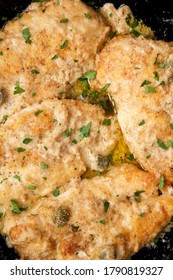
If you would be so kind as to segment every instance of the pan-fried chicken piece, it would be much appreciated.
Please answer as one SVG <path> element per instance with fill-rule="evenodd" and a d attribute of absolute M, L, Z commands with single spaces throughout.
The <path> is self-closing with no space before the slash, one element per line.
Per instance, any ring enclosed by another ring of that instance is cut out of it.
<path fill-rule="evenodd" d="M 173 214 L 173 197 L 165 195 L 158 196 L 158 192 L 156 187 L 157 181 L 153 176 L 148 173 L 138 169 L 135 166 L 126 164 L 120 167 L 114 167 L 105 175 L 96 177 L 91 179 L 73 180 L 68 184 L 62 187 L 58 195 L 52 194 L 48 197 L 41 199 L 29 210 L 24 211 L 19 215 L 14 214 L 9 210 L 5 218 L 4 226 L 2 231 L 7 237 L 8 245 L 14 247 L 21 256 L 22 259 L 106 259 L 127 259 L 147 243 L 155 238 L 156 236 L 170 220 Z"/>
<path fill-rule="evenodd" d="M 64 97 L 63 93 L 69 89 L 84 73 L 95 67 L 95 59 L 103 45 L 107 39 L 110 28 L 105 24 L 101 15 L 78 0 L 62 0 L 59 5 L 56 0 L 51 0 L 44 3 L 31 3 L 20 18 L 16 18 L 8 22 L 0 32 L 0 90 L 3 96 L 3 103 L 1 101 L 0 120 L 6 115 L 10 115 L 31 104 L 42 101 L 49 98 L 60 97 Z"/>
<path fill-rule="evenodd" d="M 173 79 L 173 43 L 153 40 L 148 40 L 141 36 L 137 38 L 129 35 L 125 36 L 119 36 L 110 41 L 101 53 L 99 63 L 97 70 L 97 79 L 94 83 L 94 86 L 99 88 L 109 84 L 109 90 L 116 103 L 118 114 L 118 119 L 127 143 L 138 160 L 141 165 L 147 170 L 154 173 L 158 176 L 162 176 L 162 180 L 166 179 L 173 183 Z"/>
<path fill-rule="evenodd" d="M 109 156 L 122 134 L 115 117 L 109 118 L 109 125 L 101 125 L 106 117 L 103 110 L 97 106 L 88 104 L 81 101 L 65 100 L 47 100 L 40 104 L 36 104 L 25 109 L 8 118 L 5 124 L 1 125 L 0 132 L 0 213 L 5 213 L 8 208 L 11 207 L 11 200 L 16 200 L 20 207 L 31 206 L 38 197 L 47 195 L 57 187 L 65 183 L 72 178 L 83 174 L 88 168 L 92 170 L 101 171 L 105 170 L 109 164 Z"/>

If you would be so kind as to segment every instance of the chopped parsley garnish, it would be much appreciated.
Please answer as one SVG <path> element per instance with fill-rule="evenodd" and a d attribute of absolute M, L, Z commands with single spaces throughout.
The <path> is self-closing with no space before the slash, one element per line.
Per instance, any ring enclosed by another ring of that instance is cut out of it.
<path fill-rule="evenodd" d="M 60 44 L 60 49 L 62 49 L 66 48 L 66 47 L 68 44 L 68 40 L 64 41 L 64 42 L 61 46 Z"/>
<path fill-rule="evenodd" d="M 76 226 L 72 225 L 71 227 L 73 232 L 77 232 L 79 230 L 79 226 Z"/>
<path fill-rule="evenodd" d="M 48 165 L 43 162 L 40 164 L 40 165 L 42 169 L 48 169 Z"/>
<path fill-rule="evenodd" d="M 157 141 L 158 146 L 165 150 L 169 148 L 165 145 L 167 144 L 165 144 L 160 140 Z"/>
<path fill-rule="evenodd" d="M 163 63 L 157 63 L 160 68 L 164 68 L 165 66 L 165 64 Z"/>
<path fill-rule="evenodd" d="M 39 74 L 40 72 L 38 70 L 34 69 L 30 71 L 32 72 L 30 73 L 35 74 Z"/>
<path fill-rule="evenodd" d="M 21 147 L 18 147 L 17 150 L 19 153 L 20 153 L 25 151 L 26 150 Z"/>
<path fill-rule="evenodd" d="M 4 214 L 5 213 L 0 212 L 0 218 L 2 218 Z"/>
<path fill-rule="evenodd" d="M 66 18 L 61 20 L 60 19 L 60 23 L 68 23 L 68 19 Z"/>
<path fill-rule="evenodd" d="M 28 185 L 28 189 L 33 190 L 37 189 L 36 188 L 36 186 L 32 185 Z"/>
<path fill-rule="evenodd" d="M 36 93 L 33 92 L 31 95 L 32 95 L 32 97 L 36 96 Z"/>
<path fill-rule="evenodd" d="M 4 115 L 3 118 L 4 121 L 8 121 L 7 120 L 9 116 L 8 115 Z"/>
<path fill-rule="evenodd" d="M 19 82 L 18 80 L 15 84 L 14 90 L 14 94 L 20 94 L 26 91 L 20 87 Z"/>
<path fill-rule="evenodd" d="M 59 188 L 56 188 L 53 192 L 53 196 L 56 197 L 58 197 L 60 195 L 60 191 Z"/>
<path fill-rule="evenodd" d="M 45 146 L 44 145 L 44 150 L 48 151 L 47 150 L 49 149 Z"/>
<path fill-rule="evenodd" d="M 4 41 L 2 40 L 4 39 L 0 38 L 0 42 Z"/>
<path fill-rule="evenodd" d="M 110 204 L 108 201 L 105 201 L 104 204 L 104 211 L 107 212 L 109 208 Z"/>
<path fill-rule="evenodd" d="M 92 124 L 92 122 L 90 122 L 85 126 L 84 126 L 79 129 L 81 134 L 82 138 L 86 137 L 86 138 L 90 136 L 90 131 Z"/>
<path fill-rule="evenodd" d="M 31 36 L 29 29 L 30 28 L 26 28 L 22 30 L 22 35 L 24 39 L 26 44 L 31 44 L 32 42 L 30 38 Z"/>
<path fill-rule="evenodd" d="M 150 84 L 152 83 L 148 80 L 144 80 L 140 87 L 144 87 L 142 86 Z"/>
<path fill-rule="evenodd" d="M 153 74 L 154 74 L 154 78 L 158 81 L 159 81 L 159 75 L 157 71 L 154 71 Z"/>
<path fill-rule="evenodd" d="M 156 91 L 157 90 L 153 87 L 145 87 L 145 93 L 151 93 L 151 92 L 155 93 Z"/>
<path fill-rule="evenodd" d="M 15 214 L 19 214 L 23 211 L 27 210 L 28 208 L 29 207 L 22 208 L 24 207 L 19 207 L 19 206 L 16 201 L 17 200 L 11 200 L 11 204 L 13 209 L 12 210 L 13 213 Z"/>
<path fill-rule="evenodd" d="M 133 15 L 129 13 L 126 17 L 125 20 L 127 24 L 128 25 L 132 28 L 134 28 L 138 26 L 138 22 L 137 19 L 135 19 Z"/>
<path fill-rule="evenodd" d="M 76 63 L 79 61 L 75 59 L 73 60 L 75 64 Z"/>
<path fill-rule="evenodd" d="M 88 93 L 88 91 L 87 90 L 83 90 L 82 95 L 83 98 L 87 97 Z"/>
<path fill-rule="evenodd" d="M 90 14 L 84 13 L 85 17 L 89 19 L 91 19 L 91 15 Z"/>
<path fill-rule="evenodd" d="M 145 121 L 143 119 L 140 123 L 139 121 L 139 126 L 141 126 L 145 124 Z"/>
<path fill-rule="evenodd" d="M 104 119 L 102 123 L 102 125 L 105 125 L 110 126 L 111 124 L 111 119 Z"/>
<path fill-rule="evenodd" d="M 134 155 L 133 154 L 129 154 L 128 160 L 129 159 L 131 161 L 135 160 L 134 159 Z"/>
<path fill-rule="evenodd" d="M 170 139 L 167 143 L 169 147 L 173 148 L 173 141 L 171 140 Z"/>
<path fill-rule="evenodd" d="M 4 178 L 4 179 L 0 181 L 0 185 L 1 184 L 9 178 Z"/>
<path fill-rule="evenodd" d="M 33 139 L 29 138 L 26 138 L 23 140 L 23 144 L 27 144 L 26 145 L 30 143 Z"/>
<path fill-rule="evenodd" d="M 43 112 L 43 110 L 38 110 L 34 113 L 35 115 L 36 116 L 37 116 Z"/>
<path fill-rule="evenodd" d="M 109 83 L 105 85 L 101 90 L 103 92 L 104 92 L 109 88 L 111 84 Z"/>
<path fill-rule="evenodd" d="M 146 157 L 146 159 L 149 159 L 151 156 L 151 154 L 148 154 Z"/>
<path fill-rule="evenodd" d="M 56 54 L 50 59 L 53 60 L 54 60 L 58 58 L 58 54 Z"/>
<path fill-rule="evenodd" d="M 167 84 L 164 82 L 166 81 L 161 81 L 159 85 L 159 86 Z"/>
<path fill-rule="evenodd" d="M 140 194 L 146 192 L 144 190 L 140 190 L 135 192 L 134 191 L 135 196 L 140 196 Z"/>
<path fill-rule="evenodd" d="M 15 175 L 12 177 L 20 182 L 21 180 L 20 176 L 19 175 Z"/>
<path fill-rule="evenodd" d="M 1 56 L 3 56 L 3 52 L 1 50 L 0 55 Z"/>
<path fill-rule="evenodd" d="M 161 188 L 163 188 L 165 184 L 165 180 L 164 176 L 161 176 L 160 179 L 158 186 Z"/>
<path fill-rule="evenodd" d="M 142 212 L 142 214 L 141 212 L 139 216 L 143 218 L 145 216 L 145 212 Z"/>
<path fill-rule="evenodd" d="M 65 136 L 69 137 L 72 133 L 72 128 L 69 129 L 64 132 Z"/>
<path fill-rule="evenodd" d="M 85 79 L 94 80 L 96 78 L 97 72 L 93 70 L 92 70 L 88 71 L 88 72 L 84 74 L 82 78 Z"/>
<path fill-rule="evenodd" d="M 101 219 L 100 222 L 101 224 L 105 225 L 106 223 L 105 219 Z"/>
<path fill-rule="evenodd" d="M 171 129 L 173 129 L 173 123 L 170 124 Z"/>
<path fill-rule="evenodd" d="M 129 33 L 135 35 L 137 37 L 139 37 L 141 35 L 138 31 L 133 28 L 132 28 Z"/>
<path fill-rule="evenodd" d="M 110 12 L 109 17 L 113 17 L 113 13 L 111 13 Z"/>
<path fill-rule="evenodd" d="M 109 35 L 109 39 L 112 40 L 117 34 L 117 32 L 114 32 Z"/>

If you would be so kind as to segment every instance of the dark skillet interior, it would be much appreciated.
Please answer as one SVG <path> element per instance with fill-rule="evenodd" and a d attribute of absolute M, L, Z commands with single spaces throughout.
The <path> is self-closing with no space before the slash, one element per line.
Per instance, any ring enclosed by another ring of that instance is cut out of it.
<path fill-rule="evenodd" d="M 87 1 L 85 0 L 86 3 L 95 8 L 98 8 L 107 2 L 114 4 L 116 8 L 123 4 L 129 5 L 133 12 L 134 16 L 138 19 L 142 19 L 145 24 L 149 26 L 155 31 L 155 35 L 157 39 L 161 39 L 167 41 L 173 41 L 173 14 L 172 5 L 170 0 L 159 1 L 155 0 L 103 0 Z M 131 259 L 138 260 L 173 260 L 173 227 L 172 230 L 168 232 L 162 237 L 157 238 L 157 241 L 154 246 L 146 247 L 142 249 L 136 254 Z M 11 19 L 21 12 L 27 7 L 31 0 L 0 0 L 0 28 L 4 25 L 7 20 Z M 18 256 L 14 250 L 7 247 L 4 239 L 0 236 L 0 260 L 10 260 L 18 258 Z"/>

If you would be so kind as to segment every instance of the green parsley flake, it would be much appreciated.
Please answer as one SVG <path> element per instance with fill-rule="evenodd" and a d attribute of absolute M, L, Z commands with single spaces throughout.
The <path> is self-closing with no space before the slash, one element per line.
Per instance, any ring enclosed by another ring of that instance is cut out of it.
<path fill-rule="evenodd" d="M 23 143 L 27 145 L 28 144 L 34 139 L 29 138 L 25 138 L 23 141 Z"/>
<path fill-rule="evenodd" d="M 14 94 L 20 94 L 26 91 L 20 87 L 19 82 L 18 80 L 15 84 L 14 90 Z"/>
<path fill-rule="evenodd" d="M 72 144 L 77 144 L 77 140 L 75 139 L 73 139 L 72 142 Z"/>
<path fill-rule="evenodd" d="M 34 113 L 35 115 L 36 116 L 37 116 L 43 112 L 43 110 L 38 110 Z"/>
<path fill-rule="evenodd" d="M 83 98 L 86 98 L 88 94 L 88 91 L 87 90 L 83 90 L 82 95 Z"/>
<path fill-rule="evenodd" d="M 104 211 L 107 212 L 109 208 L 110 204 L 108 201 L 105 201 L 104 204 Z"/>
<path fill-rule="evenodd" d="M 2 40 L 4 39 L 0 38 L 0 42 L 4 41 Z"/>
<path fill-rule="evenodd" d="M 50 59 L 53 60 L 54 60 L 58 58 L 58 54 L 56 54 Z"/>
<path fill-rule="evenodd" d="M 25 151 L 26 150 L 21 147 L 18 147 L 17 150 L 19 153 L 20 153 Z"/>
<path fill-rule="evenodd" d="M 88 72 L 84 74 L 82 78 L 85 79 L 94 80 L 96 78 L 97 72 L 93 70 L 92 70 L 88 71 Z"/>
<path fill-rule="evenodd" d="M 91 19 L 91 15 L 86 13 L 84 13 L 84 14 L 87 19 Z"/>
<path fill-rule="evenodd" d="M 149 159 L 151 156 L 151 154 L 148 154 L 146 157 L 146 159 Z"/>
<path fill-rule="evenodd" d="M 109 39 L 112 40 L 117 34 L 116 30 L 115 32 L 114 32 L 109 35 Z"/>
<path fill-rule="evenodd" d="M 140 33 L 136 30 L 133 28 L 131 28 L 129 33 L 135 35 L 137 37 L 138 37 L 142 34 Z"/>
<path fill-rule="evenodd" d="M 160 140 L 157 141 L 158 146 L 165 150 L 169 148 Z"/>
<path fill-rule="evenodd" d="M 77 232 L 79 230 L 79 226 L 76 226 L 72 225 L 71 227 L 73 232 Z"/>
<path fill-rule="evenodd" d="M 173 129 L 173 123 L 171 123 L 170 126 L 171 129 Z"/>
<path fill-rule="evenodd" d="M 29 29 L 30 28 L 26 28 L 22 30 L 22 35 L 24 39 L 26 44 L 31 44 L 32 42 L 30 39 L 31 35 Z"/>
<path fill-rule="evenodd" d="M 48 169 L 48 165 L 43 162 L 40 164 L 40 165 L 42 169 Z"/>
<path fill-rule="evenodd" d="M 75 59 L 73 60 L 75 64 L 76 63 L 79 61 Z"/>
<path fill-rule="evenodd" d="M 85 126 L 84 126 L 79 129 L 82 137 L 83 139 L 85 137 L 86 138 L 90 136 L 90 131 L 92 124 L 92 122 L 90 122 Z"/>
<path fill-rule="evenodd" d="M 64 132 L 65 136 L 69 137 L 72 133 L 72 128 L 69 129 Z"/>
<path fill-rule="evenodd" d="M 37 189 L 36 188 L 36 186 L 32 185 L 28 185 L 28 189 L 33 190 Z"/>
<path fill-rule="evenodd" d="M 157 71 L 154 71 L 153 74 L 154 74 L 154 78 L 158 81 L 159 81 L 159 75 Z"/>
<path fill-rule="evenodd" d="M 157 90 L 153 87 L 145 87 L 145 93 L 151 93 L 151 92 L 155 93 L 156 91 Z"/>
<path fill-rule="evenodd" d="M 60 23 L 68 23 L 68 19 L 66 18 L 61 20 L 60 19 Z"/>
<path fill-rule="evenodd" d="M 15 214 L 19 214 L 23 211 L 27 210 L 28 208 L 29 207 L 22 208 L 24 207 L 19 207 L 16 201 L 17 200 L 11 200 L 11 204 L 13 209 L 12 210 L 13 213 Z"/>
<path fill-rule="evenodd" d="M 54 198 L 55 197 L 58 197 L 60 195 L 60 191 L 59 188 L 56 188 L 53 193 Z"/>
<path fill-rule="evenodd" d="M 19 175 L 14 175 L 13 178 L 19 181 L 20 183 L 21 181 L 21 179 Z"/>
<path fill-rule="evenodd" d="M 1 219 L 4 215 L 4 213 L 0 212 L 0 217 Z"/>
<path fill-rule="evenodd" d="M 60 49 L 62 49 L 66 48 L 66 47 L 68 44 L 68 40 L 64 41 L 64 42 L 61 46 L 60 44 Z"/>
<path fill-rule="evenodd" d="M 113 13 L 111 13 L 110 12 L 109 17 L 113 17 Z"/>
<path fill-rule="evenodd" d="M 143 218 L 144 218 L 145 214 L 145 212 L 142 212 L 142 214 L 141 212 L 139 216 Z"/>
<path fill-rule="evenodd" d="M 164 176 L 161 176 L 160 179 L 158 186 L 161 188 L 163 188 L 165 184 L 165 180 Z"/>
<path fill-rule="evenodd" d="M 3 56 L 3 52 L 1 50 L 0 55 L 1 56 Z"/>
<path fill-rule="evenodd" d="M 160 68 L 164 68 L 165 66 L 165 64 L 163 63 L 157 63 Z"/>
<path fill-rule="evenodd" d="M 32 97 L 36 96 L 36 93 L 33 92 L 31 95 L 32 95 Z"/>
<path fill-rule="evenodd" d="M 110 126 L 111 124 L 111 119 L 104 119 L 102 123 L 102 125 L 105 125 Z"/>
<path fill-rule="evenodd" d="M 30 73 L 34 74 L 38 74 L 41 73 L 37 70 L 34 69 L 30 71 L 32 72 Z"/>
<path fill-rule="evenodd" d="M 101 90 L 103 92 L 104 92 L 109 88 L 111 84 L 109 83 L 105 85 Z"/>
<path fill-rule="evenodd" d="M 4 178 L 4 179 L 0 181 L 0 185 L 1 184 L 9 178 Z"/>
<path fill-rule="evenodd" d="M 4 115 L 3 118 L 4 121 L 8 121 L 7 120 L 9 116 L 8 115 Z"/>
<path fill-rule="evenodd" d="M 133 154 L 129 154 L 128 160 L 129 159 L 131 161 L 133 161 L 135 159 Z"/>
<path fill-rule="evenodd" d="M 167 143 L 169 147 L 173 148 L 173 141 L 171 140 L 170 139 Z"/>
<path fill-rule="evenodd" d="M 140 123 L 139 121 L 139 126 L 141 126 L 145 124 L 145 121 L 143 119 Z"/>
<path fill-rule="evenodd" d="M 146 192 L 144 190 L 140 190 L 135 192 L 134 191 L 135 196 L 140 196 L 140 194 Z"/>
<path fill-rule="evenodd" d="M 101 224 L 105 225 L 106 223 L 105 219 L 101 219 L 100 222 Z"/>
<path fill-rule="evenodd" d="M 166 81 L 161 81 L 159 85 L 159 86 L 167 84 L 164 82 Z"/>
<path fill-rule="evenodd" d="M 144 80 L 140 87 L 144 87 L 142 86 L 150 84 L 152 83 L 148 80 Z"/>

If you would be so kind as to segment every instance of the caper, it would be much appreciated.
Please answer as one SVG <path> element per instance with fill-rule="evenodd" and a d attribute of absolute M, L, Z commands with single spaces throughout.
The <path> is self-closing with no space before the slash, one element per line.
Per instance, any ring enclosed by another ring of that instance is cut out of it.
<path fill-rule="evenodd" d="M 57 211 L 54 218 L 54 222 L 59 226 L 57 227 L 60 227 L 64 225 L 68 222 L 70 215 L 69 211 L 67 209 L 60 207 Z"/>

